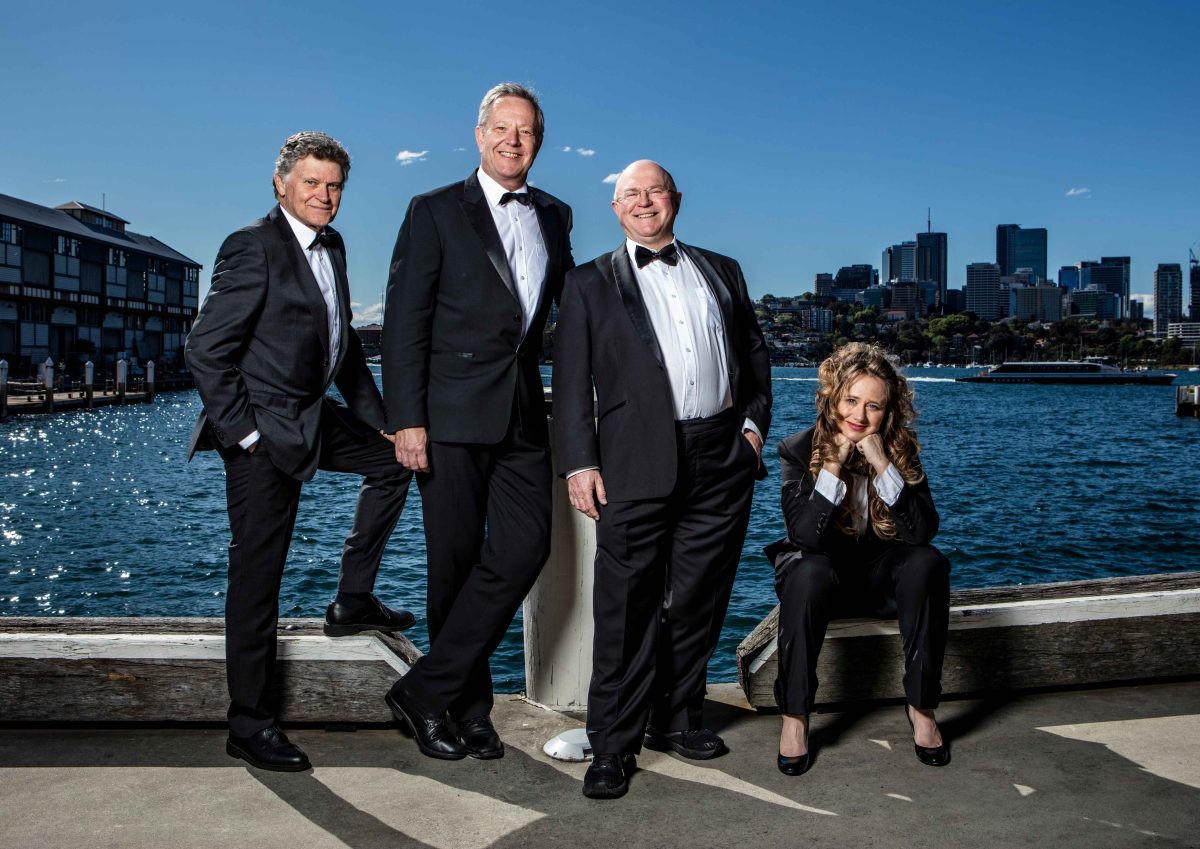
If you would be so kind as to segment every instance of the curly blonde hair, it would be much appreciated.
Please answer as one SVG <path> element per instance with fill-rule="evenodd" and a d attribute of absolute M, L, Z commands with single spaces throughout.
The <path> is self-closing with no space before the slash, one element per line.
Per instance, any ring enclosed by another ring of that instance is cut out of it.
<path fill-rule="evenodd" d="M 815 478 L 826 461 L 836 462 L 838 452 L 834 436 L 839 432 L 840 417 L 836 408 L 853 383 L 862 376 L 873 376 L 882 381 L 886 388 L 885 412 L 879 433 L 887 456 L 907 483 L 916 485 L 925 477 L 919 461 L 920 446 L 912 426 L 917 416 L 913 403 L 913 393 L 905 378 L 878 346 L 850 342 L 836 351 L 820 365 L 818 376 L 819 385 L 816 397 L 817 418 L 815 424 L 809 470 Z M 877 538 L 888 540 L 897 537 L 896 528 L 887 507 L 873 487 L 874 470 L 855 453 L 842 472 L 857 471 L 866 473 L 870 524 Z M 854 533 L 849 518 L 849 507 L 844 504 L 837 517 L 837 528 L 848 534 Z"/>

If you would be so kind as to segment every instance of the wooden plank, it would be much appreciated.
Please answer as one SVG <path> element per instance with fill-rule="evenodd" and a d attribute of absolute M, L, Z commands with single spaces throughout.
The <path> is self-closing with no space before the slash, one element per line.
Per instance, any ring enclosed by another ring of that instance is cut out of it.
<path fill-rule="evenodd" d="M 222 619 L 73 619 L 17 618 L 0 621 L 0 722 L 58 722 L 136 721 L 223 722 L 228 702 L 225 673 Z M 280 695 L 280 721 L 296 723 L 381 723 L 393 720 L 381 697 L 421 654 L 403 635 L 363 635 L 332 640 L 323 636 L 320 620 L 284 620 L 280 635 L 276 685 Z"/>
<path fill-rule="evenodd" d="M 1059 687 L 1200 675 L 1200 572 L 953 592 L 943 687 L 946 696 L 1042 687 Z M 818 665 L 820 703 L 903 697 L 901 640 L 894 620 L 857 619 L 832 622 Z M 750 703 L 761 709 L 776 708 L 773 689 L 777 671 L 776 642 L 778 607 L 737 648 L 739 679 Z"/>

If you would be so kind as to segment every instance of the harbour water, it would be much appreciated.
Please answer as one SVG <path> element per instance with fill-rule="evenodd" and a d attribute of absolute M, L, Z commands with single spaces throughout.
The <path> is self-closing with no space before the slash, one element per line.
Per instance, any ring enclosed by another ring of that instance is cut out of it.
<path fill-rule="evenodd" d="M 1173 388 L 1136 386 L 982 385 L 954 383 L 964 369 L 913 369 L 924 463 L 943 522 L 937 542 L 953 563 L 952 584 L 961 588 L 1200 569 L 1194 537 L 1200 522 L 1200 421 L 1173 416 Z M 200 403 L 194 391 L 161 394 L 153 404 L 42 416 L 19 416 L 0 426 L 0 616 L 221 616 L 224 601 L 227 531 L 221 463 L 211 451 L 186 464 L 185 446 Z M 773 450 L 776 439 L 812 424 L 816 369 L 777 368 L 774 372 L 775 418 L 768 444 L 769 478 L 758 484 L 751 524 L 722 640 L 710 668 L 712 681 L 734 681 L 733 649 L 775 604 L 771 569 L 760 549 L 783 534 L 778 505 L 778 463 Z M 280 603 L 282 616 L 320 617 L 335 590 L 341 543 L 352 513 L 358 482 L 348 476 L 320 473 L 304 490 Z M 376 590 L 386 602 L 423 614 L 425 579 L 419 496 L 416 486 L 388 547 Z M 517 691 L 524 685 L 519 616 L 492 662 L 498 691 Z M 426 646 L 423 618 L 409 634 L 422 649 Z M 1200 374 L 1185 372 L 1176 383 L 1200 382 Z"/>

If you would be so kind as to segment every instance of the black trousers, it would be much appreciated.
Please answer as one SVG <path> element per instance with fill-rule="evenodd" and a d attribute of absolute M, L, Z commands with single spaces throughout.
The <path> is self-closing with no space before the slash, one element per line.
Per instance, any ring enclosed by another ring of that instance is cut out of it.
<path fill-rule="evenodd" d="M 816 667 L 829 622 L 835 618 L 875 616 L 898 619 L 904 650 L 904 690 L 909 704 L 922 709 L 936 709 L 941 695 L 941 675 L 948 629 L 949 561 L 932 545 L 887 544 L 873 540 L 861 543 L 846 542 L 832 552 L 799 552 L 790 556 L 776 575 L 776 590 L 781 602 L 778 633 L 779 670 L 775 688 L 777 703 L 783 713 L 808 715 L 813 709 L 818 684 Z"/>
<path fill-rule="evenodd" d="M 719 639 L 748 523 L 757 458 L 734 416 L 727 414 L 677 425 L 678 477 L 674 490 L 664 499 L 608 503 L 598 521 L 593 603 L 594 623 L 593 668 L 588 697 L 587 732 L 594 752 L 608 754 L 639 753 L 648 721 L 663 732 L 701 728 L 707 664 Z"/>
<path fill-rule="evenodd" d="M 446 711 L 456 721 L 489 714 L 494 703 L 490 659 L 549 556 L 552 476 L 543 411 L 538 411 L 541 420 L 525 428 L 515 410 L 506 439 L 497 445 L 430 443 L 430 472 L 417 475 L 421 494 L 428 556 L 427 614 L 431 649 L 396 686 L 420 706 L 436 715 Z"/>
<path fill-rule="evenodd" d="M 262 438 L 252 454 L 236 446 L 219 449 L 225 464 L 227 504 L 231 533 L 228 585 L 225 612 L 227 677 L 231 701 L 228 712 L 231 731 L 238 736 L 249 736 L 275 723 L 277 703 L 274 684 L 279 591 L 297 512 L 302 482 L 280 472 L 271 461 L 269 440 Z M 364 477 L 357 501 L 353 523 L 343 548 L 338 585 L 342 592 L 371 592 L 384 550 L 402 511 L 412 474 L 396 461 L 392 444 L 376 433 L 365 438 L 348 430 L 335 413 L 322 411 L 320 470 L 355 473 Z"/>

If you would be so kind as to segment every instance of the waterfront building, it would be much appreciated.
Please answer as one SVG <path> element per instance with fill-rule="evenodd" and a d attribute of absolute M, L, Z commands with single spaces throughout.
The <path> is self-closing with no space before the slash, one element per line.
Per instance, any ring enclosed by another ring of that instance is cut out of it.
<path fill-rule="evenodd" d="M 1062 319 L 1063 290 L 1056 286 L 1043 281 L 1033 285 L 1017 285 L 1009 287 L 1009 310 L 1008 314 L 1024 321 L 1056 322 Z"/>
<path fill-rule="evenodd" d="M 1108 291 L 1095 286 L 1089 286 L 1088 288 L 1067 292 L 1064 314 L 1079 318 L 1116 319 L 1121 317 L 1122 299 L 1117 293 Z"/>
<path fill-rule="evenodd" d="M 936 281 L 938 295 L 935 303 L 940 304 L 947 287 L 948 272 L 947 263 L 947 249 L 948 237 L 946 233 L 938 232 L 917 233 L 916 240 L 916 255 L 915 272 L 917 281 Z"/>
<path fill-rule="evenodd" d="M 834 279 L 834 288 L 846 290 L 862 290 L 878 283 L 878 279 L 875 269 L 868 264 L 857 264 L 840 268 Z"/>
<path fill-rule="evenodd" d="M 1118 318 L 1127 316 L 1130 291 L 1130 281 L 1131 261 L 1129 257 L 1103 257 L 1098 261 L 1081 261 L 1078 265 L 1080 270 L 1079 289 L 1095 288 L 1116 294 L 1119 299 Z"/>
<path fill-rule="evenodd" d="M 1200 264 L 1193 260 L 1190 269 L 1190 278 L 1189 282 L 1190 294 L 1189 317 L 1194 321 L 1200 321 Z"/>
<path fill-rule="evenodd" d="M 915 259 L 916 241 L 907 241 L 888 247 L 883 251 L 881 269 L 880 281 L 884 283 L 899 282 L 911 282 L 916 280 L 916 270 Z"/>
<path fill-rule="evenodd" d="M 1023 228 L 1015 224 L 997 225 L 996 234 L 996 264 L 1000 266 L 1002 276 L 1014 274 L 1018 269 L 1027 268 L 1043 280 L 1047 278 L 1047 228 Z"/>
<path fill-rule="evenodd" d="M 1200 322 L 1173 322 L 1168 324 L 1166 334 L 1167 338 L 1179 338 L 1185 347 L 1193 347 L 1200 346 Z"/>
<path fill-rule="evenodd" d="M 364 349 L 368 349 L 377 350 L 382 348 L 382 333 L 383 329 L 382 325 L 376 323 L 366 325 L 356 328 L 360 341 Z"/>
<path fill-rule="evenodd" d="M 994 321 L 1004 317 L 1007 304 L 1005 294 L 1000 283 L 1000 266 L 994 263 L 971 263 L 966 268 L 965 310 L 973 313 L 981 319 Z"/>
<path fill-rule="evenodd" d="M 182 346 L 198 309 L 199 274 L 202 266 L 157 239 L 128 229 L 128 222 L 110 212 L 75 201 L 51 208 L 0 194 L 0 358 L 8 360 L 12 377 L 28 377 L 48 358 L 65 365 L 69 375 L 77 376 L 88 359 L 97 364 L 97 379 L 111 372 L 116 359 L 125 358 L 135 374 L 147 360 L 153 360 L 162 375 L 183 368 Z"/>
<path fill-rule="evenodd" d="M 1156 336 L 1166 336 L 1169 323 L 1182 322 L 1183 314 L 1182 281 L 1182 271 L 1180 263 L 1159 263 L 1154 273 L 1154 293 L 1155 297 L 1154 316 L 1154 332 Z"/>

